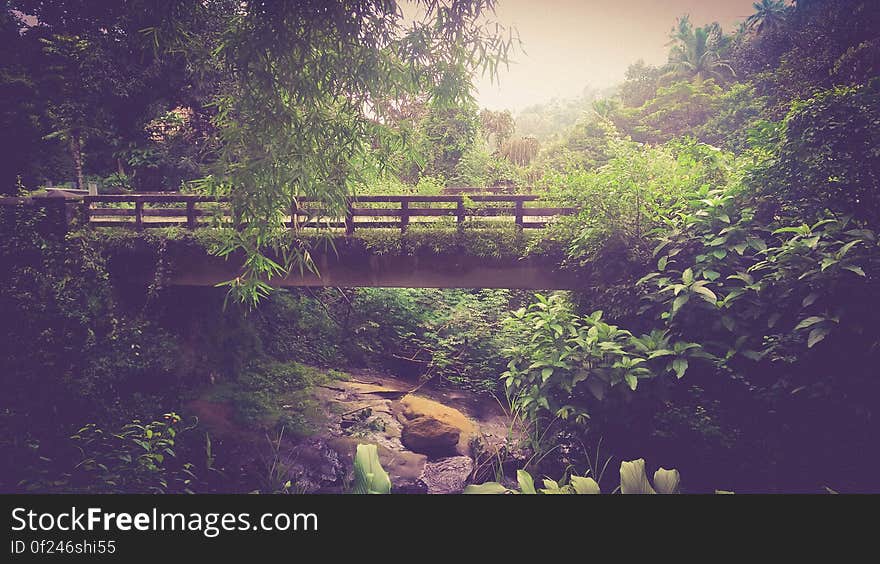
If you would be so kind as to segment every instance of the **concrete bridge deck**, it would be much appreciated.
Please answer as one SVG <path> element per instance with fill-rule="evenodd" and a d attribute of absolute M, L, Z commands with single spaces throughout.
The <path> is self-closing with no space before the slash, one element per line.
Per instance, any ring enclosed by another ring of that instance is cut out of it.
<path fill-rule="evenodd" d="M 423 288 L 497 288 L 546 290 L 579 288 L 579 279 L 575 272 L 559 269 L 555 261 L 540 257 L 514 258 L 489 258 L 464 254 L 456 256 L 421 256 L 393 255 L 350 257 L 337 257 L 330 253 L 323 253 L 314 258 L 320 277 L 307 271 L 302 275 L 297 271 L 285 277 L 269 280 L 270 285 L 281 287 L 400 287 Z M 239 273 L 240 260 L 227 260 L 206 254 L 188 256 L 186 260 L 176 261 L 168 277 L 167 284 L 183 286 L 212 286 L 235 278 Z"/>

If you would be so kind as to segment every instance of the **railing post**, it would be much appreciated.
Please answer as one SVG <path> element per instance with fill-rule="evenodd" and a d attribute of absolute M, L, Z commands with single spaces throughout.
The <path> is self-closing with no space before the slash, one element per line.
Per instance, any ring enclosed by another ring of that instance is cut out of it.
<path fill-rule="evenodd" d="M 187 216 L 187 225 L 188 229 L 195 229 L 196 225 L 195 210 L 195 203 L 192 199 L 186 202 L 187 206 L 186 208 Z"/>
<path fill-rule="evenodd" d="M 409 219 L 409 201 L 404 197 L 401 201 L 401 214 L 400 219 L 401 233 L 405 233 L 408 227 Z"/>
<path fill-rule="evenodd" d="M 82 206 L 81 215 L 83 222 L 84 226 L 88 226 L 90 222 L 90 217 L 91 203 L 87 197 L 83 199 Z"/>
<path fill-rule="evenodd" d="M 298 208 L 296 199 L 294 198 L 291 203 L 290 210 L 290 226 L 292 230 L 297 230 L 297 214 Z"/>
<path fill-rule="evenodd" d="M 459 196 L 457 203 L 457 226 L 458 230 L 462 230 L 463 228 L 465 217 L 465 211 L 463 197 Z"/>
<path fill-rule="evenodd" d="M 142 219 L 143 211 L 143 200 L 136 200 L 135 205 L 135 225 L 136 229 L 142 229 L 143 225 L 143 217 Z"/>
<path fill-rule="evenodd" d="M 523 201 L 518 199 L 515 203 L 515 221 L 516 227 L 518 231 L 523 231 Z"/>
<path fill-rule="evenodd" d="M 355 228 L 353 215 L 352 202 L 350 198 L 347 198 L 346 203 L 345 230 L 346 236 L 351 236 L 353 233 Z"/>

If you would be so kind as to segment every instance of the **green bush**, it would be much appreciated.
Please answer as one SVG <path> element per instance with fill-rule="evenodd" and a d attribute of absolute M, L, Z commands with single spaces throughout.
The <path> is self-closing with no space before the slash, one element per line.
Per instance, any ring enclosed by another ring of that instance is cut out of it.
<path fill-rule="evenodd" d="M 25 490 L 33 492 L 89 493 L 192 493 L 201 482 L 195 473 L 196 465 L 181 460 L 176 453 L 182 433 L 192 431 L 193 427 L 180 428 L 181 419 L 176 413 L 168 413 L 161 420 L 145 423 L 135 420 L 114 431 L 106 431 L 96 424 L 86 424 L 70 437 L 71 444 L 79 454 L 65 471 L 56 474 L 58 465 L 47 467 L 52 461 L 44 457 L 32 472 L 44 475 L 37 479 L 29 479 L 24 482 Z M 210 459 L 206 463 L 210 470 Z"/>
<path fill-rule="evenodd" d="M 765 213 L 804 214 L 807 220 L 818 220 L 826 208 L 877 225 L 880 220 L 880 197 L 876 188 L 880 182 L 880 156 L 875 145 L 880 133 L 880 79 L 875 79 L 866 85 L 837 88 L 820 92 L 805 100 L 794 103 L 785 119 L 778 125 L 775 136 L 759 139 L 765 153 L 753 177 L 755 190 L 775 205 Z"/>

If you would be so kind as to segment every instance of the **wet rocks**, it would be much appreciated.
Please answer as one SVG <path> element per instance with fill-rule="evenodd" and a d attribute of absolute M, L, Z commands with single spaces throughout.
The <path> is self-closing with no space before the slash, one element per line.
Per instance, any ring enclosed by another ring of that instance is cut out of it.
<path fill-rule="evenodd" d="M 347 467 L 340 459 L 339 454 L 322 439 L 318 438 L 309 438 L 293 447 L 281 462 L 281 466 L 286 469 L 287 475 L 297 491 L 307 492 L 336 491 L 340 488 L 347 471 Z"/>
<path fill-rule="evenodd" d="M 473 460 L 467 456 L 455 456 L 426 462 L 420 480 L 426 485 L 428 494 L 453 494 L 462 492 L 473 470 Z"/>
<path fill-rule="evenodd" d="M 413 480 L 402 480 L 392 484 L 392 494 L 425 494 L 430 493 L 427 485 L 420 479 Z"/>

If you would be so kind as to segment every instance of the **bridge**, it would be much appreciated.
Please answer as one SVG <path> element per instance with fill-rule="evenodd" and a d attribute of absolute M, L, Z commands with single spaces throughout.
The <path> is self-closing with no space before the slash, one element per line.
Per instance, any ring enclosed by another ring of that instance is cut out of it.
<path fill-rule="evenodd" d="M 552 207 L 531 207 L 540 200 L 537 195 L 446 195 L 430 196 L 408 195 L 370 195 L 347 198 L 344 219 L 334 217 L 318 206 L 319 202 L 310 198 L 300 198 L 292 202 L 285 221 L 293 229 L 321 228 L 342 229 L 350 236 L 356 229 L 371 228 L 399 228 L 402 232 L 417 221 L 429 223 L 443 217 L 454 217 L 457 224 L 462 226 L 468 218 L 487 219 L 496 222 L 512 221 L 516 227 L 523 229 L 544 227 L 550 218 L 576 213 L 574 208 Z M 150 193 L 151 194 L 95 195 L 82 197 L 84 217 L 90 225 L 96 227 L 131 227 L 136 229 L 177 226 L 193 229 L 210 225 L 233 225 L 227 198 L 193 195 Z"/>
<path fill-rule="evenodd" d="M 536 195 L 513 194 L 433 195 L 369 195 L 347 198 L 342 211 L 334 214 L 322 208 L 320 202 L 309 198 L 295 199 L 281 220 L 299 236 L 327 230 L 335 236 L 335 248 L 312 252 L 319 274 L 294 272 L 269 283 L 280 286 L 397 287 L 572 289 L 580 285 L 574 273 L 559 269 L 559 257 L 535 256 L 487 256 L 472 252 L 461 242 L 470 237 L 493 238 L 514 231 L 518 242 L 522 240 L 524 231 L 541 229 L 558 217 L 576 213 L 576 209 L 568 207 L 546 207 Z M 1 198 L 0 204 L 41 206 L 58 210 L 52 216 L 63 231 L 74 217 L 90 228 L 122 228 L 136 230 L 177 227 L 190 230 L 212 228 L 234 228 L 238 222 L 232 217 L 229 198 L 185 194 L 141 193 L 116 195 L 59 195 L 43 198 Z M 238 276 L 244 256 L 236 254 L 227 259 L 191 250 L 175 260 L 168 277 L 169 285 L 212 286 Z M 405 243 L 417 236 L 453 237 L 451 253 L 409 248 L 407 252 L 375 253 L 364 250 L 359 238 L 360 233 L 393 234 Z M 139 257 L 130 256 L 125 270 L 130 274 L 137 272 Z"/>

